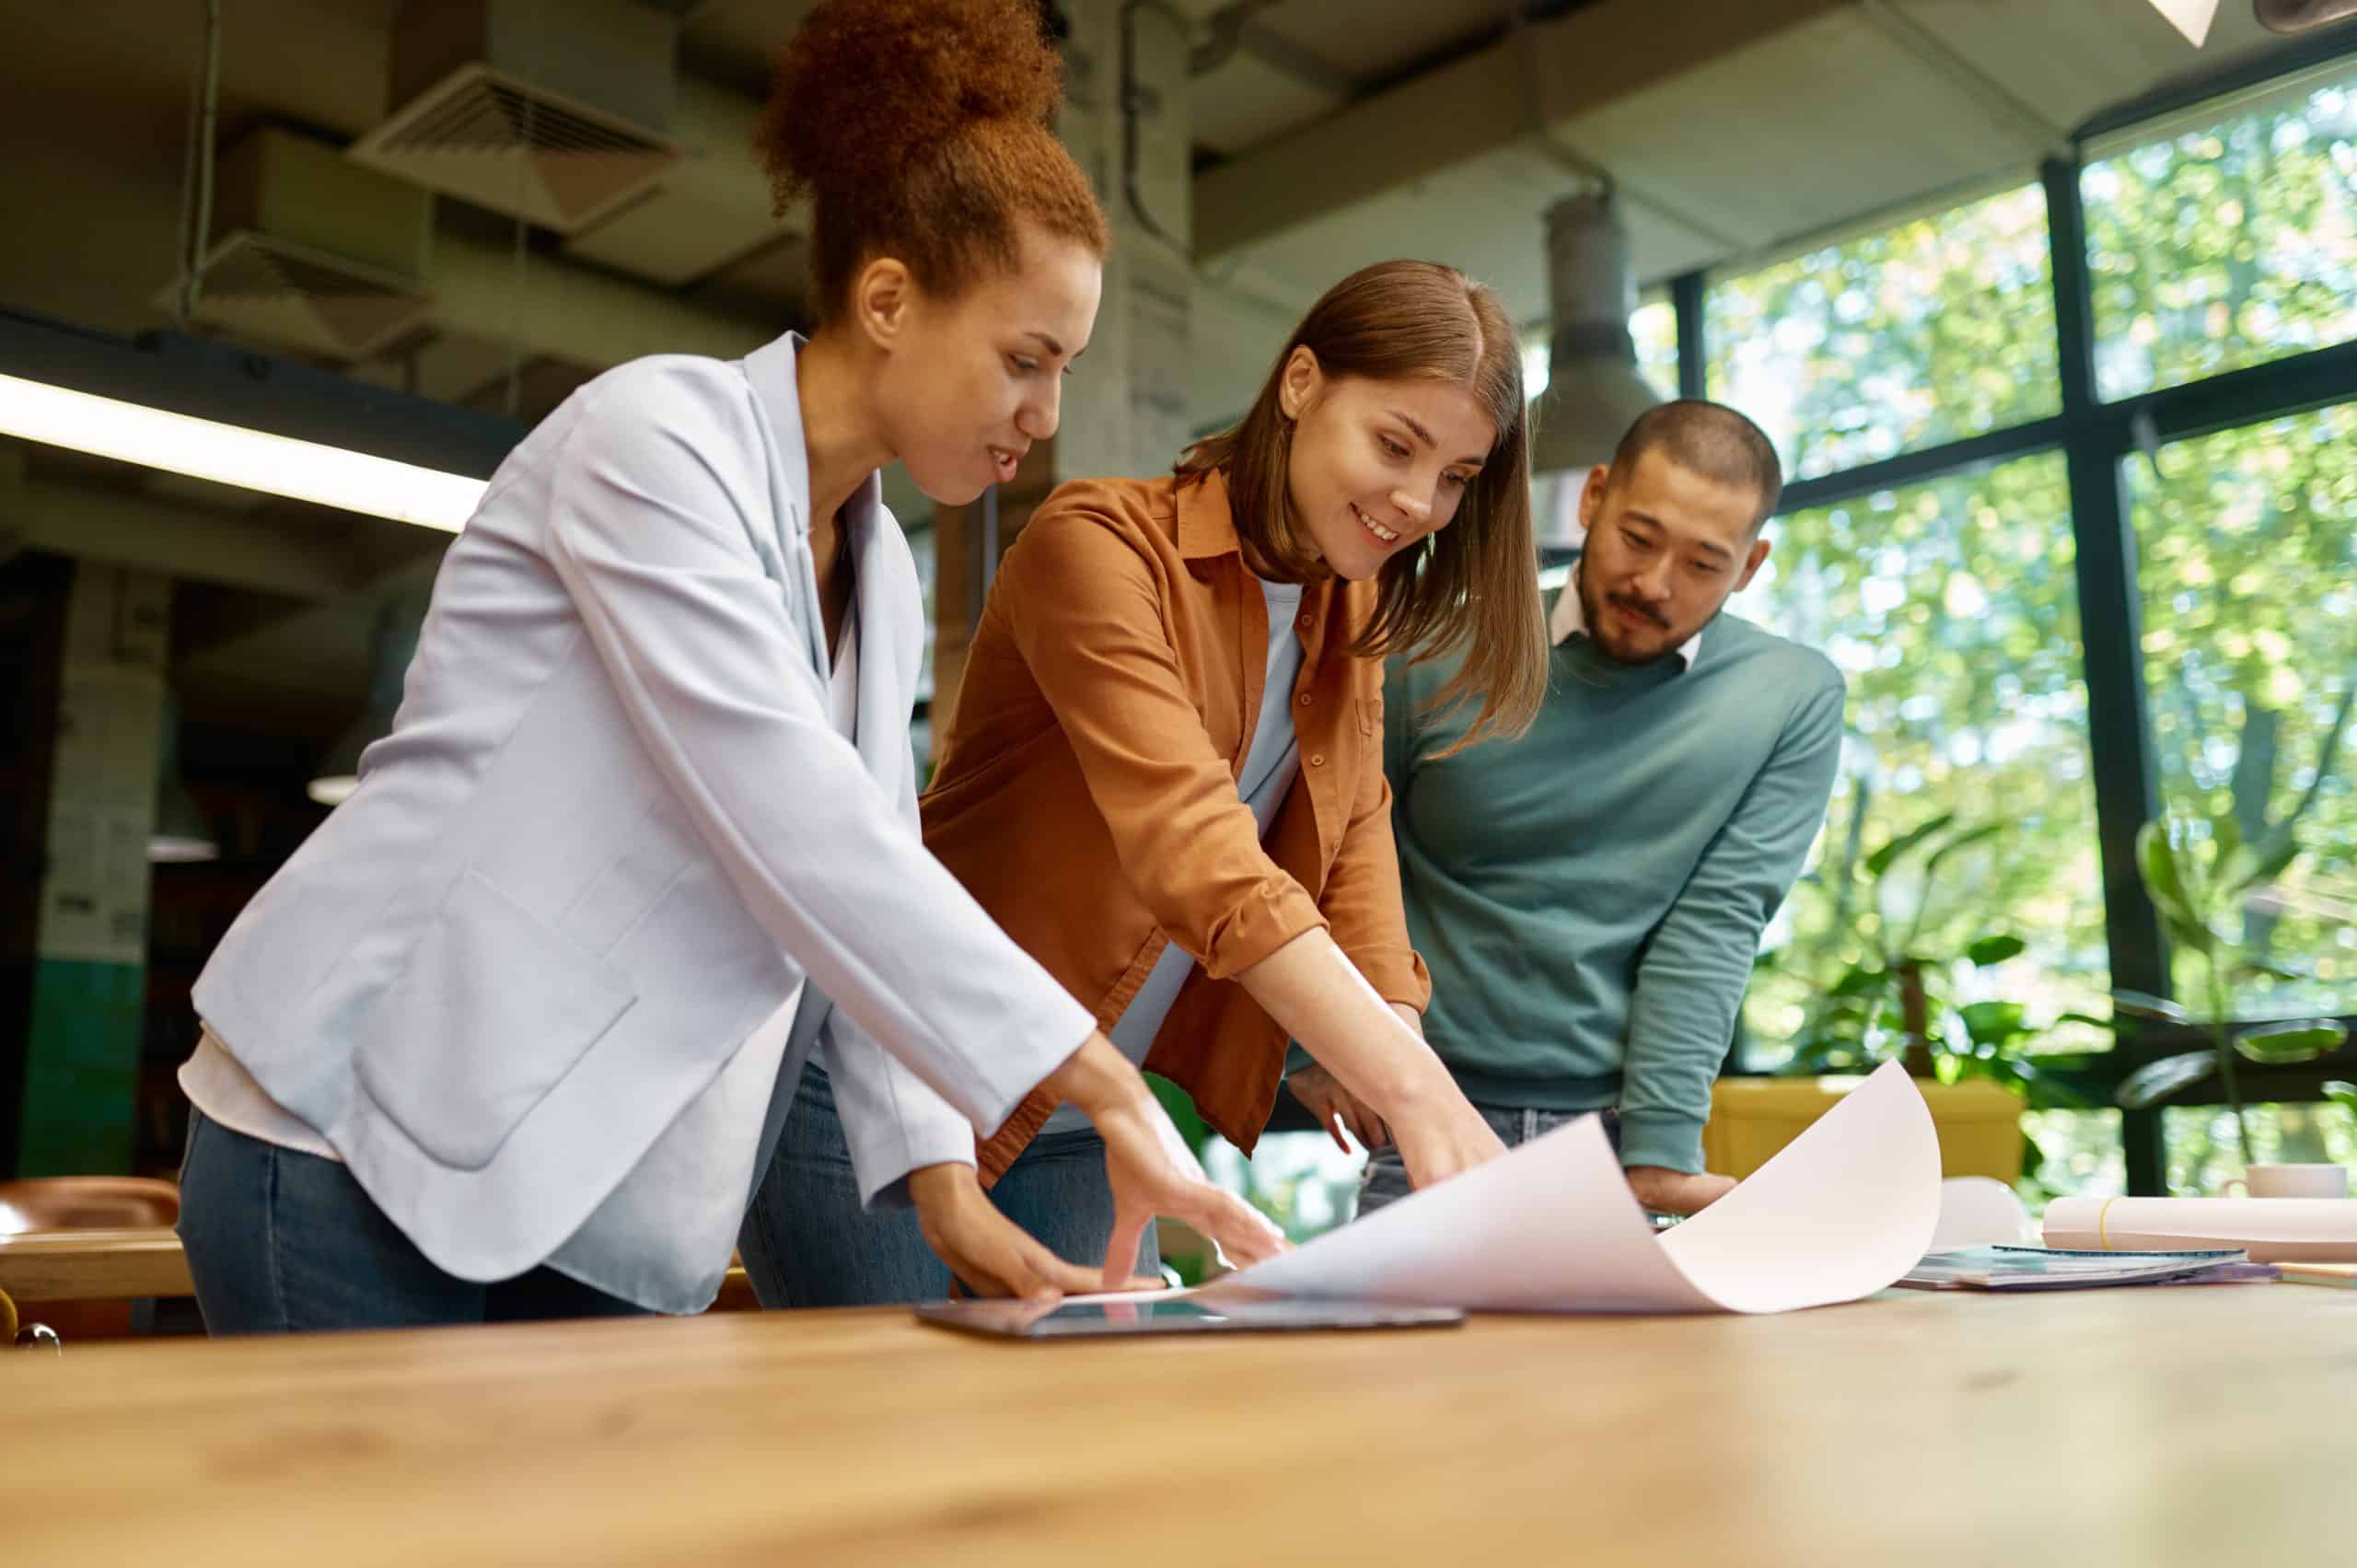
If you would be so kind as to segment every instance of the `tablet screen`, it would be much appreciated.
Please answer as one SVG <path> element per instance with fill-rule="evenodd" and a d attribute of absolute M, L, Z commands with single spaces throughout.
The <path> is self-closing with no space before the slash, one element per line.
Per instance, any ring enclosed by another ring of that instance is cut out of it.
<path fill-rule="evenodd" d="M 917 1307 L 919 1319 L 940 1326 L 1002 1336 L 1029 1339 L 1084 1338 L 1146 1334 L 1435 1327 L 1461 1324 L 1465 1315 L 1457 1309 L 1390 1307 L 1379 1304 L 1293 1300 L 1210 1301 L 1191 1297 L 1149 1296 L 1143 1299 L 1050 1304 L 999 1300 L 932 1303 Z"/>

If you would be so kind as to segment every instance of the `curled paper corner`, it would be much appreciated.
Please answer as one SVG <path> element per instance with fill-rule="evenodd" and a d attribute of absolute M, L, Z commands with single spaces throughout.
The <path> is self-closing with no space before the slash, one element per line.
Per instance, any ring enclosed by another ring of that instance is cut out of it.
<path fill-rule="evenodd" d="M 1774 1312 L 1854 1300 L 1891 1285 L 1927 1252 L 1942 1211 L 1941 1156 L 1928 1106 L 1905 1072 L 1893 1063 L 1876 1070 L 1776 1156 L 1703 1213 L 1657 1237 L 1639 1208 L 1596 1117 L 1585 1117 L 1492 1161 L 1213 1287 L 1475 1310 L 1566 1313 Z"/>

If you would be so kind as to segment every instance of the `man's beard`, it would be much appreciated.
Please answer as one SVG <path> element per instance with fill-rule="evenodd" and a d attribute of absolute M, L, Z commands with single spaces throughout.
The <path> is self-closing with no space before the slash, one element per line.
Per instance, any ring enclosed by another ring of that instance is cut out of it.
<path fill-rule="evenodd" d="M 1608 601 L 1586 584 L 1583 561 L 1580 568 L 1575 568 L 1574 580 L 1591 645 L 1612 662 L 1633 667 L 1653 663 L 1666 649 L 1659 649 L 1640 655 L 1630 652 L 1608 639 L 1621 635 L 1607 618 L 1611 604 L 1627 601 Z M 1643 606 L 1629 604 L 1629 609 L 1666 633 L 1669 628 L 1654 612 Z"/>

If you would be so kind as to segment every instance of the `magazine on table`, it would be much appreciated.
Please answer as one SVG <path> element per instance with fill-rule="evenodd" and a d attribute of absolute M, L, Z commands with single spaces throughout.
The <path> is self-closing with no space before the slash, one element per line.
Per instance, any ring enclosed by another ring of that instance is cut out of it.
<path fill-rule="evenodd" d="M 1930 1289 L 2026 1290 L 2083 1288 L 2169 1283 L 2223 1283 L 2246 1279 L 2272 1279 L 2277 1272 L 2270 1265 L 2252 1264 L 2244 1250 L 2094 1251 L 2014 1246 L 1987 1246 L 1928 1254 L 1898 1283 L 1902 1285 Z"/>

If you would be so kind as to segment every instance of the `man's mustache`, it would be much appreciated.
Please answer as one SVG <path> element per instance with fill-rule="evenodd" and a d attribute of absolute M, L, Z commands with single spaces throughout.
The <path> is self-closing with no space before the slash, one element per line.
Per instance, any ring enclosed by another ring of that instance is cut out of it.
<path fill-rule="evenodd" d="M 1609 602 L 1658 626 L 1666 626 L 1664 619 L 1650 608 L 1618 595 L 1608 595 Z"/>

